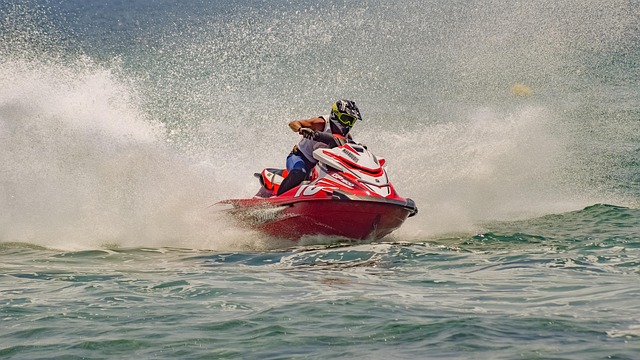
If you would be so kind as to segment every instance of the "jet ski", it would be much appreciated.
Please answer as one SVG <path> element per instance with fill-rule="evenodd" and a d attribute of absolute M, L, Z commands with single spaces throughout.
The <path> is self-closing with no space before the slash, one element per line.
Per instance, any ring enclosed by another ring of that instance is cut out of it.
<path fill-rule="evenodd" d="M 312 155 L 318 162 L 312 171 L 309 180 L 277 196 L 279 186 L 288 173 L 285 169 L 267 168 L 254 175 L 259 179 L 261 186 L 255 197 L 244 199 L 233 199 L 225 200 L 219 203 L 232 205 L 230 212 L 246 226 L 275 237 L 297 240 L 307 236 L 327 236 L 355 240 L 374 241 L 382 238 L 400 227 L 407 218 L 418 214 L 418 209 L 413 200 L 399 196 L 390 181 L 385 167 L 386 159 L 376 156 L 360 143 L 344 143 L 330 148 L 317 148 Z"/>

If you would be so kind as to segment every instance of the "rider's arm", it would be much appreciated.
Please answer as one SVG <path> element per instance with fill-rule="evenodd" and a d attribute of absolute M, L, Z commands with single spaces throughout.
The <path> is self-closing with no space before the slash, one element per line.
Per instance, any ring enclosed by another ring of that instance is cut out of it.
<path fill-rule="evenodd" d="M 289 125 L 292 131 L 297 132 L 302 128 L 310 128 L 317 131 L 324 131 L 325 121 L 321 116 L 316 118 L 312 118 L 303 120 L 295 120 L 290 122 Z"/>
<path fill-rule="evenodd" d="M 327 144 L 329 148 L 333 148 L 339 146 L 339 145 L 336 139 L 333 135 L 323 132 L 316 132 L 313 138 L 313 140 Z"/>

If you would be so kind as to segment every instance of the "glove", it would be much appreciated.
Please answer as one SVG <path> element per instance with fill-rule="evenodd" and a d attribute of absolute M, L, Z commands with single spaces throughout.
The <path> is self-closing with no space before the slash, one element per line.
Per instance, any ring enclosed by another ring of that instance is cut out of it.
<path fill-rule="evenodd" d="M 316 131 L 312 129 L 308 128 L 302 128 L 299 130 L 299 134 L 303 136 L 304 138 L 312 140 L 316 135 Z"/>

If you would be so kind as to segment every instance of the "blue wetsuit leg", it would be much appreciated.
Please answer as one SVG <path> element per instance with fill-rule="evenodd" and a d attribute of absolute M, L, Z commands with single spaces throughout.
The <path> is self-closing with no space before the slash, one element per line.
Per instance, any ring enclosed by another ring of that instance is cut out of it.
<path fill-rule="evenodd" d="M 297 155 L 292 152 L 288 156 L 286 162 L 286 167 L 289 172 L 290 172 L 295 169 L 301 171 L 306 174 L 307 172 L 307 165 L 302 155 Z"/>
<path fill-rule="evenodd" d="M 297 186 L 308 177 L 310 170 L 314 165 L 304 158 L 304 156 L 298 152 L 296 153 L 293 152 L 288 155 L 286 163 L 286 167 L 289 173 L 285 179 L 282 182 L 279 188 L 277 195 L 279 195 Z"/>

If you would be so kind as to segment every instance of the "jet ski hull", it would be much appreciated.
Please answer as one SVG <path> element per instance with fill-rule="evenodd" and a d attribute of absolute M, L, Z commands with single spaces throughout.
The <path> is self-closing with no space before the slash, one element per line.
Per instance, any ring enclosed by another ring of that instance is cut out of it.
<path fill-rule="evenodd" d="M 378 240 L 399 228 L 408 217 L 415 215 L 418 211 L 413 200 L 399 196 L 390 182 L 384 166 L 385 160 L 374 155 L 363 146 L 355 144 L 347 144 L 329 149 L 320 148 L 314 151 L 314 156 L 318 161 L 309 180 L 276 196 L 279 187 L 286 175 L 284 170 L 267 168 L 257 175 L 262 187 L 253 198 L 224 200 L 220 203 L 233 205 L 231 212 L 243 225 L 276 237 L 296 240 L 308 236 L 327 236 L 360 240 Z"/>
<path fill-rule="evenodd" d="M 307 236 L 328 236 L 344 238 L 355 240 L 378 240 L 389 234 L 400 227 L 408 217 L 418 212 L 411 200 L 403 206 L 397 203 L 362 200 L 321 200 L 288 202 L 269 201 L 269 199 L 246 199 L 231 201 L 234 206 L 233 212 L 242 219 L 244 224 L 254 229 L 275 237 L 297 240 Z"/>

